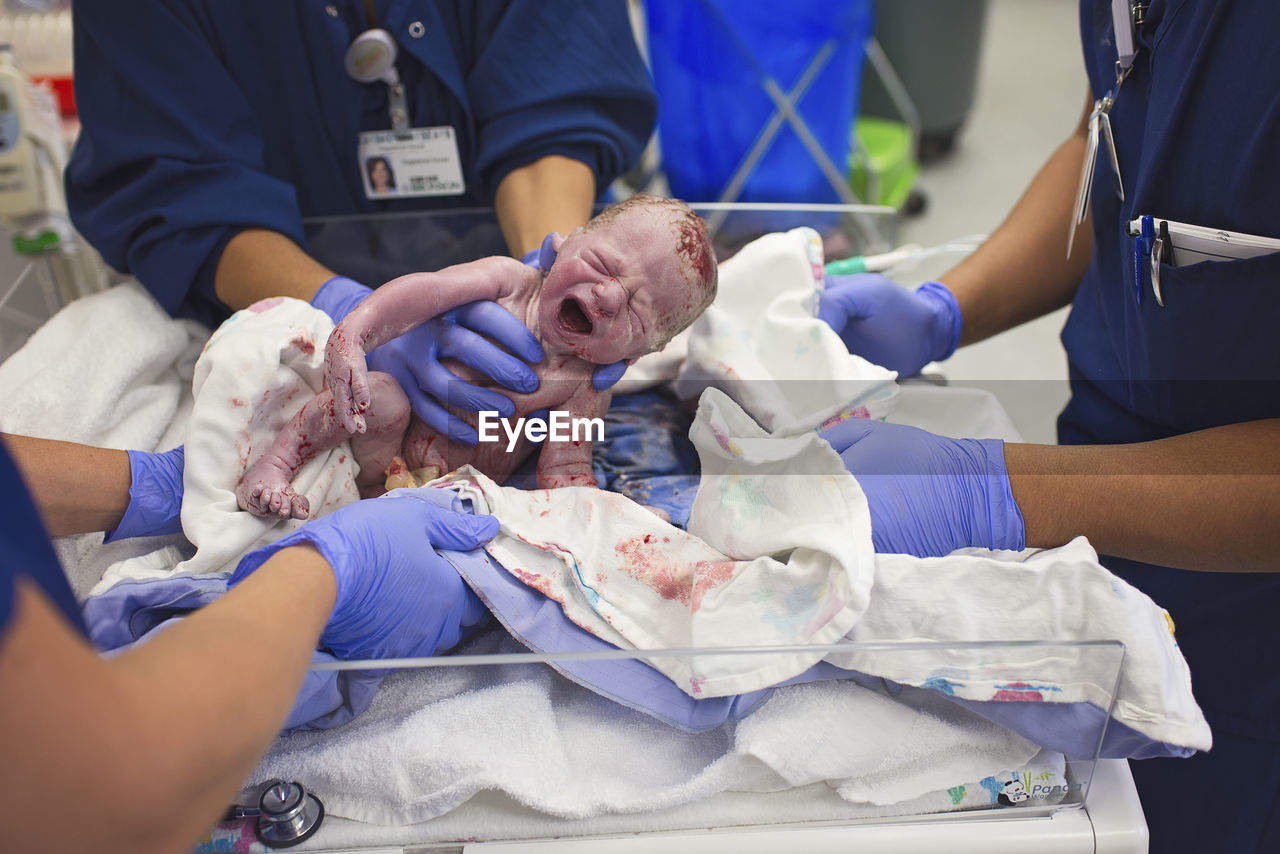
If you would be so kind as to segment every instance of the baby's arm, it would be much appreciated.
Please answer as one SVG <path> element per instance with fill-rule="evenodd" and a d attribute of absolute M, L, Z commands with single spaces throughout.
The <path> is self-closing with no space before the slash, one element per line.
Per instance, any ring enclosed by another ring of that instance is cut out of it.
<path fill-rule="evenodd" d="M 597 487 L 592 467 L 592 453 L 593 443 L 590 432 L 586 431 L 585 435 L 577 440 L 553 441 L 549 439 L 542 444 L 537 469 L 538 488 L 549 489 L 570 486 Z M 589 375 L 563 406 L 572 418 L 601 418 L 608 409 L 611 398 L 611 391 L 595 391 Z"/>
<path fill-rule="evenodd" d="M 370 402 L 365 355 L 371 350 L 405 333 L 429 319 L 469 303 L 484 300 L 499 300 L 540 284 L 541 274 L 513 258 L 488 257 L 435 272 L 409 274 L 391 281 L 378 288 L 344 317 L 329 338 L 325 356 L 326 383 L 334 398 L 337 418 L 349 432 L 363 432 L 365 412 Z"/>

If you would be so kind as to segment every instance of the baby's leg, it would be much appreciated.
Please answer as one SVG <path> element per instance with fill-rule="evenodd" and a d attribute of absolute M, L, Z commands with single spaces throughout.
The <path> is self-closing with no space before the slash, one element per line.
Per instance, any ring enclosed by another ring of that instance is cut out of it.
<path fill-rule="evenodd" d="M 360 468 L 356 483 L 363 498 L 374 497 L 385 493 L 388 470 L 401 451 L 412 412 L 408 398 L 391 375 L 372 371 L 368 376 L 372 404 L 366 413 L 367 431 L 351 436 L 353 454 Z"/>
<path fill-rule="evenodd" d="M 309 501 L 294 491 L 291 482 L 298 469 L 319 454 L 329 450 L 348 438 L 352 438 L 352 453 L 362 468 L 356 483 L 363 491 L 367 482 L 381 482 L 383 470 L 399 449 L 409 412 L 409 404 L 401 389 L 389 375 L 375 372 L 368 375 L 374 398 L 368 412 L 368 432 L 353 438 L 335 418 L 333 395 L 327 390 L 315 396 L 292 418 L 276 438 L 270 449 L 249 467 L 236 489 L 239 507 L 259 516 L 275 515 L 284 518 L 306 519 L 309 514 Z"/>

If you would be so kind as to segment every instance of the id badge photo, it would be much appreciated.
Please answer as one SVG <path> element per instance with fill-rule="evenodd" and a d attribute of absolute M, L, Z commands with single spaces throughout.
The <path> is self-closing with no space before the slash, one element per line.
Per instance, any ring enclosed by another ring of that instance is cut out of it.
<path fill-rule="evenodd" d="M 371 199 L 403 198 L 459 195 L 466 191 L 457 143 L 452 126 L 409 128 L 402 132 L 387 130 L 360 133 L 358 155 L 366 196 Z"/>

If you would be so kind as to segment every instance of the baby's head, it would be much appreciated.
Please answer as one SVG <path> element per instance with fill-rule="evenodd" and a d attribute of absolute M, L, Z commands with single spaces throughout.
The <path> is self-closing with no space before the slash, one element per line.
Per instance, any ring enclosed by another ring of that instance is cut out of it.
<path fill-rule="evenodd" d="M 603 211 L 582 228 L 553 244 L 558 253 L 543 283 L 539 313 L 539 333 L 550 351 L 571 353 L 593 363 L 607 364 L 620 360 L 632 360 L 659 349 L 694 320 L 715 298 L 718 274 L 713 249 L 703 221 L 682 201 L 639 193 Z"/>

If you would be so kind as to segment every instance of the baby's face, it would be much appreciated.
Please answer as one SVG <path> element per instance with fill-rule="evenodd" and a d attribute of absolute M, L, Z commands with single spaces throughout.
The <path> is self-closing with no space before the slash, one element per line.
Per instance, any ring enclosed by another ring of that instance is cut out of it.
<path fill-rule="evenodd" d="M 619 217 L 606 226 L 575 232 L 565 239 L 542 286 L 539 326 L 541 337 L 550 350 L 571 353 L 591 363 L 606 364 L 637 357 L 661 348 L 674 333 L 691 321 L 701 304 L 689 277 L 687 262 L 678 255 L 676 236 L 668 216 L 637 211 Z"/>

